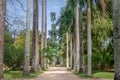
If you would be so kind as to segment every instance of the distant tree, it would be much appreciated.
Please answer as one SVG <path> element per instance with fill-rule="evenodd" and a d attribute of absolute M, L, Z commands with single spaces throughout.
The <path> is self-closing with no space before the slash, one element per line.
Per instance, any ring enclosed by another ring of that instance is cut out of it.
<path fill-rule="evenodd" d="M 52 24 L 55 24 L 56 17 L 56 13 L 55 12 L 51 12 L 50 15 Z"/>
<path fill-rule="evenodd" d="M 51 35 L 50 38 L 51 36 L 52 41 L 52 45 L 51 46 L 56 49 L 56 44 L 57 32 L 55 23 L 56 19 L 56 13 L 55 12 L 51 12 L 50 15 L 52 24 L 51 25 L 51 30 L 49 30 L 49 31 Z M 55 54 L 53 58 L 52 64 L 55 65 L 56 61 L 56 56 Z M 55 53 L 56 54 L 56 50 Z"/>

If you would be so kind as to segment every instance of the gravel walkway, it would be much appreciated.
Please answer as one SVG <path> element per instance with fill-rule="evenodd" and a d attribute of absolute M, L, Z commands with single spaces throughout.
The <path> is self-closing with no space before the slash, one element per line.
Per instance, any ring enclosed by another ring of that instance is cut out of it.
<path fill-rule="evenodd" d="M 66 68 L 62 67 L 51 67 L 48 69 L 49 70 L 45 72 L 36 78 L 30 79 L 28 80 L 113 80 L 111 79 L 93 79 L 81 78 L 77 76 L 66 70 Z M 29 79 L 24 79 L 27 80 Z"/>

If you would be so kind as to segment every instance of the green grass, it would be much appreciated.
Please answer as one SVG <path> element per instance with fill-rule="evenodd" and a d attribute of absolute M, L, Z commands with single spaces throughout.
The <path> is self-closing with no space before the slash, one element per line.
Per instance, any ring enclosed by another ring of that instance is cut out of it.
<path fill-rule="evenodd" d="M 74 74 L 83 78 L 89 78 L 86 76 L 87 75 L 83 73 L 73 72 Z"/>
<path fill-rule="evenodd" d="M 26 78 L 34 78 L 41 74 L 42 72 L 43 74 L 42 70 L 40 73 L 40 71 L 33 73 L 30 74 L 30 76 L 23 76 L 23 72 L 21 71 L 5 71 L 3 75 L 5 79 L 13 80 L 14 79 L 19 79 L 23 78 L 21 79 Z"/>
<path fill-rule="evenodd" d="M 114 73 L 112 72 L 107 72 L 97 71 L 93 71 L 93 73 L 91 77 L 87 77 L 86 74 L 74 72 L 74 74 L 75 74 L 83 78 L 114 78 Z"/>
<path fill-rule="evenodd" d="M 95 74 L 94 72 L 93 77 L 98 78 L 114 78 L 114 73 L 112 72 L 98 72 L 96 73 Z"/>

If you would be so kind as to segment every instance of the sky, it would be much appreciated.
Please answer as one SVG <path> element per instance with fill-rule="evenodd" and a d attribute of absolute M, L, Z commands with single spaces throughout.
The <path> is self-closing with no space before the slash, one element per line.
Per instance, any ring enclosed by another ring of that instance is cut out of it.
<path fill-rule="evenodd" d="M 56 12 L 56 17 L 57 19 L 60 15 L 60 11 L 63 6 L 64 8 L 66 4 L 66 0 L 48 0 L 47 3 L 47 20 L 48 18 L 47 23 L 48 29 L 51 29 L 50 24 L 51 26 L 50 16 L 50 12 Z"/>
<path fill-rule="evenodd" d="M 22 5 L 22 6 L 18 3 L 17 4 L 16 0 L 7 0 L 7 9 L 8 21 L 12 24 L 14 19 L 17 17 L 18 18 L 24 21 L 25 23 L 26 21 L 26 14 L 27 4 L 27 0 L 18 0 L 21 1 Z M 60 15 L 60 11 L 63 6 L 64 8 L 66 4 L 66 0 L 47 0 L 47 7 L 46 5 L 47 9 L 47 29 L 50 30 L 51 28 L 51 23 L 50 14 L 51 12 L 55 12 L 56 14 L 56 16 L 57 20 Z M 42 10 L 41 4 L 41 0 L 39 0 L 39 29 L 41 32 L 41 17 L 42 19 L 41 15 L 42 16 L 41 8 Z M 32 10 L 33 12 L 33 0 L 31 0 L 31 29 L 32 27 L 32 21 L 33 15 Z M 23 8 L 21 7 L 23 6 Z"/>

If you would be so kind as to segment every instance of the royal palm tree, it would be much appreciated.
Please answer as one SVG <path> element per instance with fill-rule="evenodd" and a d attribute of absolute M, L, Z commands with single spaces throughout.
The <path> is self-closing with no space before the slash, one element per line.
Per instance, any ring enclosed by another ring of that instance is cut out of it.
<path fill-rule="evenodd" d="M 79 26 L 80 30 L 79 28 L 80 36 L 80 62 L 79 65 L 80 63 L 80 67 L 79 71 L 80 73 L 84 73 L 85 72 L 84 61 L 84 52 L 83 39 L 83 24 L 82 26 L 83 23 L 82 18 L 83 20 L 82 13 L 82 4 L 80 2 L 79 14 L 79 18 L 80 22 L 79 20 L 80 24 L 79 22 L 80 26 L 79 24 L 80 28 Z"/>
<path fill-rule="evenodd" d="M 30 73 L 29 74 L 30 70 L 29 68 L 30 64 L 30 13 L 31 7 L 30 3 L 31 5 L 31 0 L 27 0 L 27 12 L 26 17 L 27 15 L 26 22 L 26 36 L 25 45 L 25 49 L 24 62 L 24 67 L 23 74 L 24 76 L 28 76 Z"/>
<path fill-rule="evenodd" d="M 64 35 L 65 33 L 68 34 L 66 33 L 71 33 L 71 37 L 69 37 L 73 39 L 71 39 L 72 43 L 71 48 L 72 48 L 70 52 L 71 56 L 72 54 L 71 59 L 73 59 L 69 61 L 71 61 L 72 69 L 74 65 L 74 68 L 76 68 L 76 52 L 75 48 L 76 50 L 75 46 L 76 48 L 75 43 L 76 45 L 75 41 L 76 43 L 75 29 L 75 13 L 74 15 L 75 11 L 75 6 L 76 8 L 75 4 L 75 0 L 66 0 L 66 7 L 64 8 L 62 8 L 61 13 L 61 15 L 57 22 L 58 23 L 60 27 L 59 28 L 59 33 L 60 35 Z M 67 45 L 66 43 L 66 61 L 68 61 L 68 59 L 67 58 L 70 58 L 68 57 L 67 56 Z M 67 36 L 66 37 L 67 39 Z M 66 63 L 67 65 L 67 62 Z"/>
<path fill-rule="evenodd" d="M 55 12 L 51 12 L 50 15 L 52 24 L 51 25 L 51 32 L 52 44 L 53 48 L 57 49 L 56 48 L 56 44 L 55 42 L 56 40 L 57 32 L 55 23 L 56 19 L 56 13 Z M 53 58 L 52 64 L 55 65 L 55 64 L 57 60 L 56 59 L 56 55 L 57 55 L 55 50 L 55 54 L 56 54 Z"/>
<path fill-rule="evenodd" d="M 92 0 L 87 0 L 87 46 L 88 60 L 88 64 L 87 69 L 88 67 L 87 72 L 87 76 L 91 76 L 92 75 L 91 64 L 91 54 L 92 50 L 91 47 L 92 49 L 91 40 L 91 6 L 90 1 Z"/>
<path fill-rule="evenodd" d="M 33 38 L 32 51 L 32 62 L 31 71 L 34 72 L 40 69 L 39 62 L 39 40 L 38 35 L 39 37 L 38 26 L 38 0 L 33 0 L 33 8 L 34 6 L 33 11 Z"/>
<path fill-rule="evenodd" d="M 69 41 L 68 38 L 69 40 L 69 35 L 67 31 L 66 33 L 66 68 L 69 68 Z"/>
<path fill-rule="evenodd" d="M 41 65 L 42 69 L 46 69 L 46 62 L 45 55 L 46 53 L 42 50 L 45 48 L 46 44 L 46 30 L 47 32 L 46 27 L 46 0 L 42 0 L 42 29 L 41 42 Z"/>
<path fill-rule="evenodd" d="M 79 6 L 80 8 L 79 4 L 79 0 L 77 0 L 76 5 L 76 25 L 75 29 L 76 35 L 76 56 L 77 54 L 76 59 L 77 69 L 76 67 L 77 71 L 79 71 L 80 63 L 79 65 L 80 57 L 80 51 L 79 53 L 80 49 L 80 39 L 79 32 L 80 34 L 79 29 Z"/>
<path fill-rule="evenodd" d="M 5 28 L 5 23 L 6 9 L 6 0 L 0 0 L 0 80 L 3 80 L 3 64 L 4 50 L 4 42 Z"/>
<path fill-rule="evenodd" d="M 113 14 L 113 26 L 114 30 L 113 28 L 114 32 L 114 59 L 115 71 L 115 75 L 114 80 L 120 80 L 120 15 L 119 17 L 120 13 L 120 0 L 112 0 Z"/>
<path fill-rule="evenodd" d="M 55 24 L 56 17 L 56 13 L 55 12 L 51 12 L 50 15 L 52 24 Z"/>

